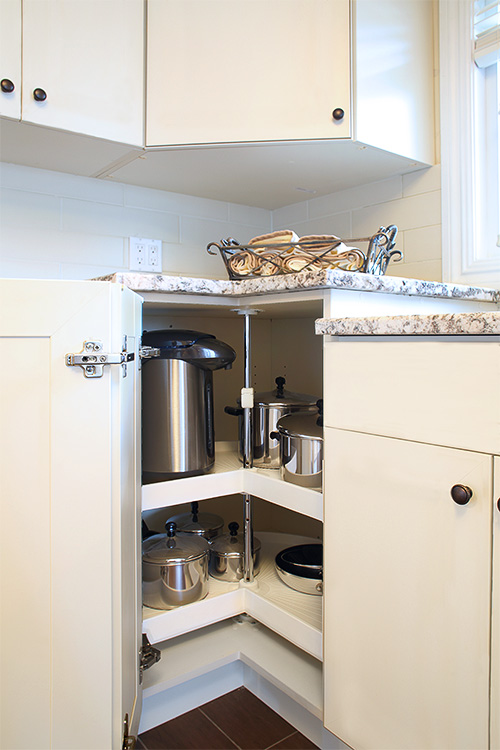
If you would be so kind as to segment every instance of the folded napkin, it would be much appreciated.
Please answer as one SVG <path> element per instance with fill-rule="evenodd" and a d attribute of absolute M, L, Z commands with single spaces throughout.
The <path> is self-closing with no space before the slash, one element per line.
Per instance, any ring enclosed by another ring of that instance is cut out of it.
<path fill-rule="evenodd" d="M 293 244 L 289 248 L 285 247 L 288 243 L 294 243 L 298 242 L 298 236 L 293 230 L 280 230 L 278 231 L 258 236 L 251 239 L 248 243 L 248 247 L 263 245 L 277 245 L 284 246 L 276 249 L 281 252 L 288 252 L 293 250 Z M 256 247 L 255 252 L 260 252 L 265 251 L 265 247 L 260 250 Z"/>
<path fill-rule="evenodd" d="M 321 253 L 331 248 L 333 252 L 334 248 L 342 243 L 341 242 L 340 238 L 334 235 L 305 235 L 307 236 L 300 237 L 298 241 L 302 250 L 314 253 Z"/>

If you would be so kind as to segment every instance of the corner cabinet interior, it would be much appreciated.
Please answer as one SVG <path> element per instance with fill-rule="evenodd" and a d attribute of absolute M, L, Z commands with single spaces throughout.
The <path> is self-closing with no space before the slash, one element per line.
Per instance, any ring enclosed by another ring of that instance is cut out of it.
<path fill-rule="evenodd" d="M 368 0 L 148 0 L 147 146 L 231 143 L 353 140 L 427 164 L 434 163 L 433 100 L 433 26 L 432 3 L 427 0 L 386 0 L 376 3 Z"/>
<path fill-rule="evenodd" d="M 213 373 L 216 451 L 215 467 L 209 474 L 142 485 L 143 517 L 151 531 L 163 532 L 167 518 L 190 509 L 190 502 L 200 501 L 200 511 L 218 513 L 224 520 L 224 534 L 230 521 L 237 521 L 243 529 L 244 493 L 251 495 L 254 534 L 262 544 L 260 569 L 253 582 L 228 583 L 211 578 L 206 599 L 167 611 L 143 608 L 143 630 L 165 658 L 145 673 L 141 730 L 145 730 L 245 683 L 269 702 L 270 698 L 262 691 L 276 686 L 290 703 L 289 718 L 298 710 L 314 717 L 322 727 L 322 597 L 303 594 L 288 588 L 278 577 L 273 563 L 277 552 L 291 545 L 322 540 L 323 492 L 282 481 L 278 469 L 243 469 L 237 451 L 238 419 L 223 412 L 225 406 L 236 406 L 244 380 L 244 319 L 234 310 L 234 303 L 204 304 L 200 297 L 195 305 L 180 304 L 182 298 L 161 304 L 149 302 L 145 294 L 144 330 L 171 328 L 209 332 L 235 349 L 237 356 L 232 368 Z M 257 392 L 273 390 L 276 376 L 286 377 L 286 390 L 322 396 L 322 340 L 314 334 L 314 320 L 323 313 L 322 292 L 297 296 L 293 302 L 282 297 L 272 305 L 265 297 L 250 306 L 259 310 L 251 319 L 251 361 L 252 385 Z"/>
<path fill-rule="evenodd" d="M 397 750 L 403 748 L 499 748 L 500 742 L 498 719 L 499 691 L 499 500 L 500 406 L 498 386 L 500 375 L 500 343 L 497 337 L 354 338 L 326 338 L 325 353 L 325 379 L 337 387 L 325 390 L 325 534 L 329 541 L 325 549 L 325 726 L 357 750 Z"/>

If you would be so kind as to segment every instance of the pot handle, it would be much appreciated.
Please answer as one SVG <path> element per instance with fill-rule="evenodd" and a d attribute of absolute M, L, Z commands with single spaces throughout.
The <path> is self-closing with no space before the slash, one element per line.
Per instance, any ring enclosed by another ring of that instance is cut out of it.
<path fill-rule="evenodd" d="M 270 436 L 271 439 L 278 440 L 280 439 L 280 433 L 276 431 L 272 431 L 269 436 Z"/>
<path fill-rule="evenodd" d="M 225 406 L 224 408 L 224 412 L 232 416 L 242 416 L 244 412 L 244 410 L 240 407 Z"/>

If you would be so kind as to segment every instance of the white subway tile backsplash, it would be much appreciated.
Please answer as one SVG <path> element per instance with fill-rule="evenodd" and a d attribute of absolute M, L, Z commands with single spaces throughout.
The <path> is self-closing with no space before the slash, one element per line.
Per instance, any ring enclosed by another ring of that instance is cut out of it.
<path fill-rule="evenodd" d="M 374 234 L 380 226 L 396 225 L 400 231 L 433 225 L 441 224 L 441 194 L 439 190 L 427 193 L 420 194 L 388 202 L 381 205 L 368 207 L 353 211 L 353 234 Z"/>
<path fill-rule="evenodd" d="M 303 201 L 303 202 L 290 205 L 272 211 L 272 226 L 273 230 L 284 229 L 288 229 L 300 222 L 307 221 L 309 217 L 308 209 L 309 201 Z"/>
<path fill-rule="evenodd" d="M 333 194 L 309 200 L 309 217 L 314 218 L 326 215 L 384 203 L 388 201 L 392 201 L 402 197 L 402 184 L 400 175 L 389 179 L 338 192 Z"/>
<path fill-rule="evenodd" d="M 24 226 L 40 229 L 59 229 L 61 220 L 60 199 L 53 196 L 2 188 L 0 192 L 0 233 L 7 227 Z"/>
<path fill-rule="evenodd" d="M 0 275 L 9 277 L 86 279 L 128 268 L 128 236 L 143 236 L 163 240 L 163 272 L 177 275 L 216 278 L 228 278 L 220 255 L 210 256 L 206 251 L 207 244 L 231 236 L 244 243 L 253 237 L 281 228 L 291 228 L 300 236 L 307 234 L 336 234 L 346 239 L 374 234 L 381 225 L 396 224 L 399 230 L 396 246 L 404 251 L 404 263 L 390 265 L 388 274 L 441 280 L 441 236 L 440 170 L 438 166 L 280 208 L 272 212 L 264 209 L 134 186 L 3 163 L 0 167 L 1 203 L 0 246 Z"/>
<path fill-rule="evenodd" d="M 119 183 L 114 183 L 87 177 L 83 177 L 69 174 L 27 167 L 21 167 L 12 164 L 0 163 L 0 184 L 5 187 L 30 192 L 49 194 L 56 196 L 80 199 L 119 205 L 123 205 L 123 198 L 124 186 Z"/>
<path fill-rule="evenodd" d="M 403 184 L 403 196 L 408 196 L 420 193 L 429 192 L 441 189 L 441 168 L 439 164 L 435 166 L 404 175 L 402 176 Z"/>
<path fill-rule="evenodd" d="M 271 212 L 265 209 L 249 206 L 245 206 L 240 204 L 228 203 L 229 213 L 228 221 L 231 223 L 253 226 L 259 230 L 256 234 L 270 233 L 272 227 Z"/>
<path fill-rule="evenodd" d="M 441 259 L 441 224 L 404 231 L 404 248 L 405 262 L 410 263 Z"/>
<path fill-rule="evenodd" d="M 42 261 L 35 262 L 31 260 L 21 260 L 5 258 L 0 258 L 0 277 L 5 278 L 22 279 L 26 278 L 37 279 L 57 279 L 61 278 L 60 263 L 46 263 Z"/>
<path fill-rule="evenodd" d="M 66 231 L 126 237 L 130 236 L 147 237 L 173 242 L 177 242 L 179 235 L 179 220 L 177 215 L 168 213 L 144 209 L 110 205 L 70 199 L 62 199 L 62 229 Z"/>
<path fill-rule="evenodd" d="M 124 202 L 126 206 L 161 211 L 189 216 L 204 217 L 224 221 L 228 221 L 228 204 L 224 202 L 200 198 L 193 196 L 178 194 L 160 190 L 128 185 L 123 185 L 124 191 Z"/>

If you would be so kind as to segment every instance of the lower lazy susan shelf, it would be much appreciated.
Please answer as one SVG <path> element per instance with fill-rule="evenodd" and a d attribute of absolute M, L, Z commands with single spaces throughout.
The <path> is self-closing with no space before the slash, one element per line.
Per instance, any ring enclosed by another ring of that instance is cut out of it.
<path fill-rule="evenodd" d="M 257 533 L 262 545 L 260 570 L 253 583 L 226 583 L 210 578 L 209 595 L 203 600 L 168 611 L 161 611 L 143 607 L 143 629 L 151 643 L 158 643 L 198 629 L 245 612 L 317 659 L 322 660 L 322 597 L 305 594 L 292 590 L 280 580 L 275 570 L 274 561 L 276 554 L 286 547 L 298 544 L 319 541 L 307 537 L 278 533 Z"/>

